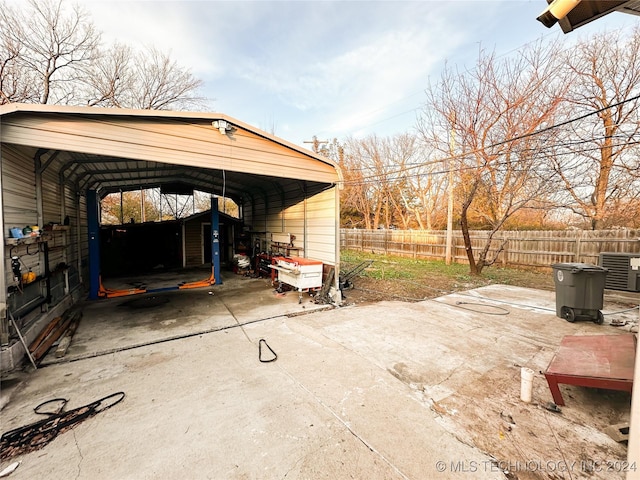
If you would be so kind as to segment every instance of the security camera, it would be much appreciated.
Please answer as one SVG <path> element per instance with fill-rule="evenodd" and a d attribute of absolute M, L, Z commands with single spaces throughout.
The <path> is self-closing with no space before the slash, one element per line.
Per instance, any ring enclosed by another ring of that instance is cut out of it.
<path fill-rule="evenodd" d="M 581 0 L 553 0 L 537 19 L 539 21 L 548 28 L 550 28 L 557 23 L 557 21 L 564 18 L 579 4 Z"/>

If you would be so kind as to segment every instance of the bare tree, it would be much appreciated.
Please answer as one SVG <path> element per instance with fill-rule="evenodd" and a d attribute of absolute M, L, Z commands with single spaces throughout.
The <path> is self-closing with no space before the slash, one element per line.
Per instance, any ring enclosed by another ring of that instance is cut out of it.
<path fill-rule="evenodd" d="M 194 94 L 202 84 L 201 80 L 194 78 L 188 70 L 179 66 L 168 54 L 163 53 L 152 47 L 137 55 L 135 65 L 134 86 L 132 90 L 132 100 L 134 108 L 147 109 L 187 109 L 202 105 L 205 100 L 201 97 Z"/>
<path fill-rule="evenodd" d="M 215 196 L 218 204 L 218 211 L 227 215 L 237 218 L 240 216 L 238 204 L 233 199 L 219 196 Z M 198 191 L 194 191 L 194 199 L 195 213 L 205 212 L 211 209 L 211 194 L 209 193 Z"/>
<path fill-rule="evenodd" d="M 351 219 L 356 221 L 360 218 L 360 224 L 355 223 L 351 226 L 359 226 L 368 229 L 377 228 L 382 207 L 382 194 L 380 190 L 381 182 L 375 179 L 379 173 L 376 169 L 376 162 L 381 165 L 381 159 L 377 153 L 374 139 L 362 140 L 350 138 L 345 143 L 344 155 L 342 165 L 345 183 L 345 187 L 341 193 L 341 202 L 343 214 L 351 213 Z"/>
<path fill-rule="evenodd" d="M 126 45 L 116 44 L 108 50 L 101 50 L 94 62 L 86 68 L 82 83 L 86 91 L 87 105 L 91 106 L 114 107 L 120 108 L 125 107 L 132 107 L 132 92 L 135 83 L 133 70 L 131 65 L 133 56 L 132 49 Z"/>
<path fill-rule="evenodd" d="M 86 12 L 78 6 L 67 7 L 63 0 L 29 0 L 27 8 L 3 4 L 0 13 L 0 103 L 17 102 L 70 104 L 95 106 L 152 109 L 198 110 L 208 108 L 208 102 L 197 93 L 203 82 L 196 78 L 167 54 L 150 47 L 139 52 L 126 45 L 118 44 L 105 48 L 100 45 L 100 36 Z"/>
<path fill-rule="evenodd" d="M 3 48 L 11 47 L 17 55 L 14 59 L 14 74 L 24 74 L 31 80 L 36 80 L 39 85 L 39 103 L 73 103 L 74 91 L 72 84 L 76 81 L 79 68 L 90 63 L 95 57 L 96 48 L 100 39 L 85 11 L 76 5 L 67 10 L 61 0 L 28 0 L 30 10 L 24 10 L 4 4 L 0 12 L 0 29 L 3 40 Z M 24 84 L 27 80 L 20 79 L 13 82 Z M 33 95 L 27 95 L 22 100 L 29 100 Z"/>
<path fill-rule="evenodd" d="M 565 68 L 562 75 L 569 88 L 566 95 L 565 116 L 570 119 L 584 117 L 577 121 L 569 122 L 563 129 L 565 135 L 556 149 L 553 164 L 569 196 L 566 203 L 573 211 L 588 220 L 592 230 L 614 225 L 620 218 L 615 207 L 640 198 L 640 191 L 633 174 L 638 168 L 637 156 L 634 152 L 640 130 L 640 27 L 636 27 L 630 35 L 624 35 L 621 31 L 598 34 L 565 51 L 563 57 Z"/>
<path fill-rule="evenodd" d="M 40 97 L 35 76 L 21 61 L 22 47 L 12 36 L 7 34 L 9 30 L 4 21 L 5 15 L 0 11 L 0 104 L 15 102 L 38 102 Z"/>
<path fill-rule="evenodd" d="M 206 100 L 196 94 L 203 82 L 193 76 L 188 70 L 178 65 L 170 56 L 155 49 L 147 49 L 136 53 L 126 45 L 116 44 L 109 49 L 102 49 L 94 62 L 87 68 L 82 82 L 86 91 L 87 105 L 98 106 L 164 110 L 168 109 L 183 110 L 200 109 L 207 106 Z"/>
<path fill-rule="evenodd" d="M 554 78 L 556 68 L 553 48 L 537 44 L 521 50 L 517 56 L 499 60 L 493 55 L 480 51 L 474 70 L 460 72 L 446 67 L 438 84 L 427 89 L 427 100 L 418 127 L 424 138 L 438 145 L 444 158 L 454 153 L 448 165 L 458 171 L 456 191 L 458 214 L 471 274 L 480 274 L 484 267 L 494 263 L 503 246 L 493 247 L 494 236 L 514 213 L 542 195 L 551 175 L 538 169 L 535 152 L 541 140 L 533 134 L 552 120 L 562 93 L 562 86 Z M 490 228 L 484 245 L 476 259 L 469 235 L 470 223 L 473 213 L 481 217 Z M 456 151 L 452 152 L 446 136 L 447 131 L 456 138 Z"/>
<path fill-rule="evenodd" d="M 369 229 L 396 226 L 406 229 L 417 228 L 421 229 L 432 228 L 435 213 L 439 207 L 437 199 L 442 192 L 443 176 L 434 171 L 440 165 L 424 161 L 425 149 L 414 134 L 402 133 L 389 137 L 379 137 L 372 135 L 362 139 L 348 139 L 345 148 L 345 158 L 341 164 L 345 178 L 345 187 L 341 197 L 343 226 L 359 226 Z"/>

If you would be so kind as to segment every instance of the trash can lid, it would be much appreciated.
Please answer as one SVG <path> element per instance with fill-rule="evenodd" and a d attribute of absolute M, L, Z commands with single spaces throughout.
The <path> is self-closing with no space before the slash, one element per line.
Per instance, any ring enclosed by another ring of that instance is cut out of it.
<path fill-rule="evenodd" d="M 608 272 L 608 269 L 600 266 L 591 264 L 583 263 L 557 263 L 552 265 L 552 268 L 558 270 L 584 271 L 597 272 Z"/>

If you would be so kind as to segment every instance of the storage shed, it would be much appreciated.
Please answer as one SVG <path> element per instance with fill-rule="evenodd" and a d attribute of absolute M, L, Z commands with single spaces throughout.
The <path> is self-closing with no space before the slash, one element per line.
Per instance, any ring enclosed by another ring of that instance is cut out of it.
<path fill-rule="evenodd" d="M 341 177 L 339 167 L 330 160 L 223 114 L 23 104 L 0 105 L 1 219 L 4 236 L 0 266 L 5 275 L 0 276 L 0 343 L 6 347 L 19 344 L 11 316 L 28 339 L 51 318 L 59 314 L 88 292 L 90 298 L 96 298 L 100 272 L 100 200 L 110 193 L 180 183 L 197 190 L 233 199 L 239 207 L 241 224 L 252 242 L 269 243 L 273 234 L 288 234 L 295 239 L 298 255 L 323 262 L 339 270 L 339 188 Z M 40 226 L 41 235 L 15 238 L 25 226 Z M 8 348 L 3 348 L 3 370 L 15 360 L 6 358 Z M 21 274 L 31 271 L 30 282 L 22 282 Z M 218 211 L 214 209 L 214 238 Z"/>

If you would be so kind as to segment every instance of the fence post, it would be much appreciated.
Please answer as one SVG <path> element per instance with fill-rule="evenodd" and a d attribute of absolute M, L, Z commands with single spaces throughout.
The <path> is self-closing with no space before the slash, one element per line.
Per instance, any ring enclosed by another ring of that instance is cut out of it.
<path fill-rule="evenodd" d="M 508 254 L 510 237 L 505 233 L 503 233 L 503 238 L 501 239 L 504 243 L 504 247 L 502 252 L 503 258 L 502 260 L 503 268 L 506 268 L 508 264 Z"/>
<path fill-rule="evenodd" d="M 411 241 L 413 257 L 414 260 L 417 259 L 417 240 L 416 238 L 417 232 L 416 232 L 412 230 L 411 233 Z"/>
<path fill-rule="evenodd" d="M 580 230 L 576 232 L 575 253 L 575 262 L 578 263 L 580 262 L 581 252 L 581 244 L 582 230 L 581 232 Z"/>
<path fill-rule="evenodd" d="M 385 255 L 388 255 L 388 234 L 389 230 L 385 229 L 384 232 L 384 247 Z"/>
<path fill-rule="evenodd" d="M 495 238 L 502 238 L 505 243 L 501 258 L 496 263 L 507 267 L 515 265 L 537 267 L 549 267 L 548 260 L 551 256 L 552 261 L 592 261 L 594 254 L 603 248 L 612 251 L 627 253 L 640 253 L 640 229 L 619 232 L 609 231 L 605 233 L 586 231 L 558 231 L 530 232 L 506 231 L 498 234 Z M 417 259 L 426 257 L 444 261 L 445 257 L 444 246 L 444 231 L 411 231 L 409 235 L 405 233 L 394 253 Z M 340 237 L 341 246 L 343 241 L 347 248 L 365 250 L 365 245 L 369 245 L 369 250 L 374 250 L 378 253 L 389 253 L 389 242 L 394 240 L 394 231 L 343 229 L 345 235 Z M 452 249 L 453 263 L 466 263 L 466 255 L 460 256 L 462 236 L 460 231 L 453 231 Z M 475 246 L 481 239 L 476 231 L 472 233 Z M 411 237 L 411 246 L 407 245 L 407 237 Z M 575 242 L 575 247 L 571 247 L 570 242 Z M 595 249 L 593 243 L 600 242 Z M 513 243 L 513 254 L 511 250 L 511 240 Z"/>

